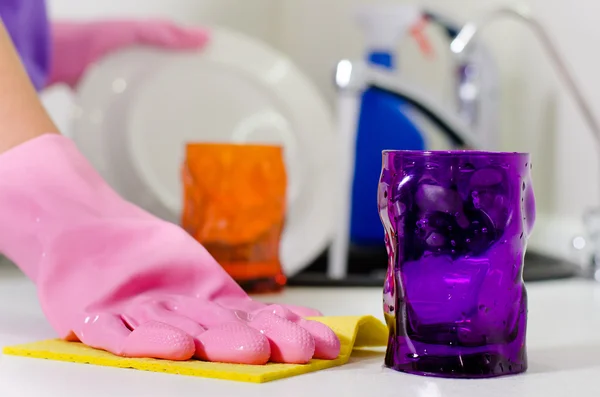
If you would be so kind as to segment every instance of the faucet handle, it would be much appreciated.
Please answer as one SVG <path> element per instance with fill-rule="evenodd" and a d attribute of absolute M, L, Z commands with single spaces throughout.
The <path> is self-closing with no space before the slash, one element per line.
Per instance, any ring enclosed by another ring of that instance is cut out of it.
<path fill-rule="evenodd" d="M 465 24 L 451 43 L 451 51 L 458 56 L 464 56 L 468 51 L 474 40 L 473 39 L 484 26 L 488 25 L 497 18 L 507 16 L 524 23 L 530 28 L 539 40 L 557 71 L 564 81 L 574 98 L 576 103 L 591 131 L 598 145 L 600 145 L 600 124 L 588 101 L 584 96 L 582 91 L 576 82 L 567 64 L 566 60 L 559 50 L 558 47 L 542 23 L 536 18 L 531 15 L 528 8 L 524 7 L 503 7 L 494 9 L 485 14 L 478 20 Z"/>

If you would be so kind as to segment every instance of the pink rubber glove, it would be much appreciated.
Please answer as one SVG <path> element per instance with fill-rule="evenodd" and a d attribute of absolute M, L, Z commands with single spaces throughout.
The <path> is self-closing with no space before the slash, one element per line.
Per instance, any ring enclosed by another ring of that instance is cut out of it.
<path fill-rule="evenodd" d="M 203 360 L 238 363 L 261 364 L 268 362 L 306 363 L 311 357 L 333 359 L 339 354 L 340 344 L 335 334 L 322 323 L 304 320 L 301 316 L 320 314 L 309 309 L 264 304 L 251 300 L 206 251 L 180 227 L 158 219 L 120 198 L 102 179 L 68 139 L 56 134 L 46 134 L 0 154 L 0 250 L 16 263 L 36 284 L 44 313 L 61 338 L 81 341 L 90 346 L 124 356 L 186 360 L 194 355 Z"/>
<path fill-rule="evenodd" d="M 207 30 L 196 28 L 184 28 L 167 21 L 157 20 L 116 20 L 114 21 L 104 21 L 80 23 L 70 22 L 55 22 L 52 27 L 53 46 L 52 51 L 52 64 L 49 81 L 49 85 L 60 82 L 68 84 L 72 87 L 76 85 L 88 66 L 113 52 L 134 45 L 145 45 L 174 50 L 189 50 L 201 48 L 208 42 L 209 35 Z"/>

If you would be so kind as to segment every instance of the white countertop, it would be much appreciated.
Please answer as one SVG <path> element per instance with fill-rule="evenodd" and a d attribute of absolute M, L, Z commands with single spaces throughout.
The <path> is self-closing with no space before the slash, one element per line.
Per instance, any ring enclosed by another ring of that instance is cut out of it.
<path fill-rule="evenodd" d="M 575 280 L 529 284 L 529 321 L 528 336 L 529 370 L 526 374 L 485 380 L 453 380 L 423 377 L 396 372 L 382 367 L 383 355 L 355 359 L 345 366 L 264 384 L 251 384 L 57 362 L 0 355 L 0 397 L 25 396 L 53 397 L 98 396 L 228 396 L 245 397 L 279 395 L 283 397 L 305 396 L 455 397 L 564 396 L 576 393 L 577 397 L 600 396 L 600 285 L 590 281 Z M 7 345 L 55 337 L 40 311 L 33 285 L 17 272 L 0 267 L 0 347 Z M 381 319 L 381 290 L 371 288 L 323 289 L 289 288 L 283 294 L 265 299 L 316 307 L 328 315 L 374 314 Z"/>

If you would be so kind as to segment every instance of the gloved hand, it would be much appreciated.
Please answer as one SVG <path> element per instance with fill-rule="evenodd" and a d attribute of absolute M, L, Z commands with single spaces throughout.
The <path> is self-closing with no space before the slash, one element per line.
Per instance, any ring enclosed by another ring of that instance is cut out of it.
<path fill-rule="evenodd" d="M 46 134 L 0 154 L 0 251 L 15 262 L 36 285 L 44 313 L 61 338 L 80 341 L 90 346 L 124 356 L 186 360 L 194 355 L 203 360 L 238 363 L 261 364 L 268 362 L 305 363 L 311 358 L 334 359 L 339 353 L 340 343 L 333 331 L 319 322 L 305 320 L 303 316 L 320 314 L 309 309 L 264 304 L 251 300 L 247 295 L 214 260 L 203 247 L 178 226 L 158 219 L 119 197 L 102 179 L 68 139 L 56 134 Z"/>
<path fill-rule="evenodd" d="M 52 65 L 48 85 L 61 82 L 74 87 L 89 65 L 107 55 L 118 50 L 135 45 L 145 45 L 174 50 L 191 50 L 201 48 L 206 44 L 209 38 L 208 30 L 196 28 L 184 28 L 167 21 L 157 20 L 114 20 L 116 21 L 80 22 L 55 22 L 52 27 Z"/>

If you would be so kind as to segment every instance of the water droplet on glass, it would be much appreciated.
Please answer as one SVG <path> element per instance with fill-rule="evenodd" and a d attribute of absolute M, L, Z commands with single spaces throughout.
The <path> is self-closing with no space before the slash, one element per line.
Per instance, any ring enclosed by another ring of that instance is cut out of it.
<path fill-rule="evenodd" d="M 468 238 L 464 241 L 466 241 L 466 243 L 470 243 L 471 241 L 472 240 Z"/>
<path fill-rule="evenodd" d="M 481 232 L 482 230 L 482 233 L 487 233 L 488 231 L 488 229 L 486 228 L 482 228 Z"/>

